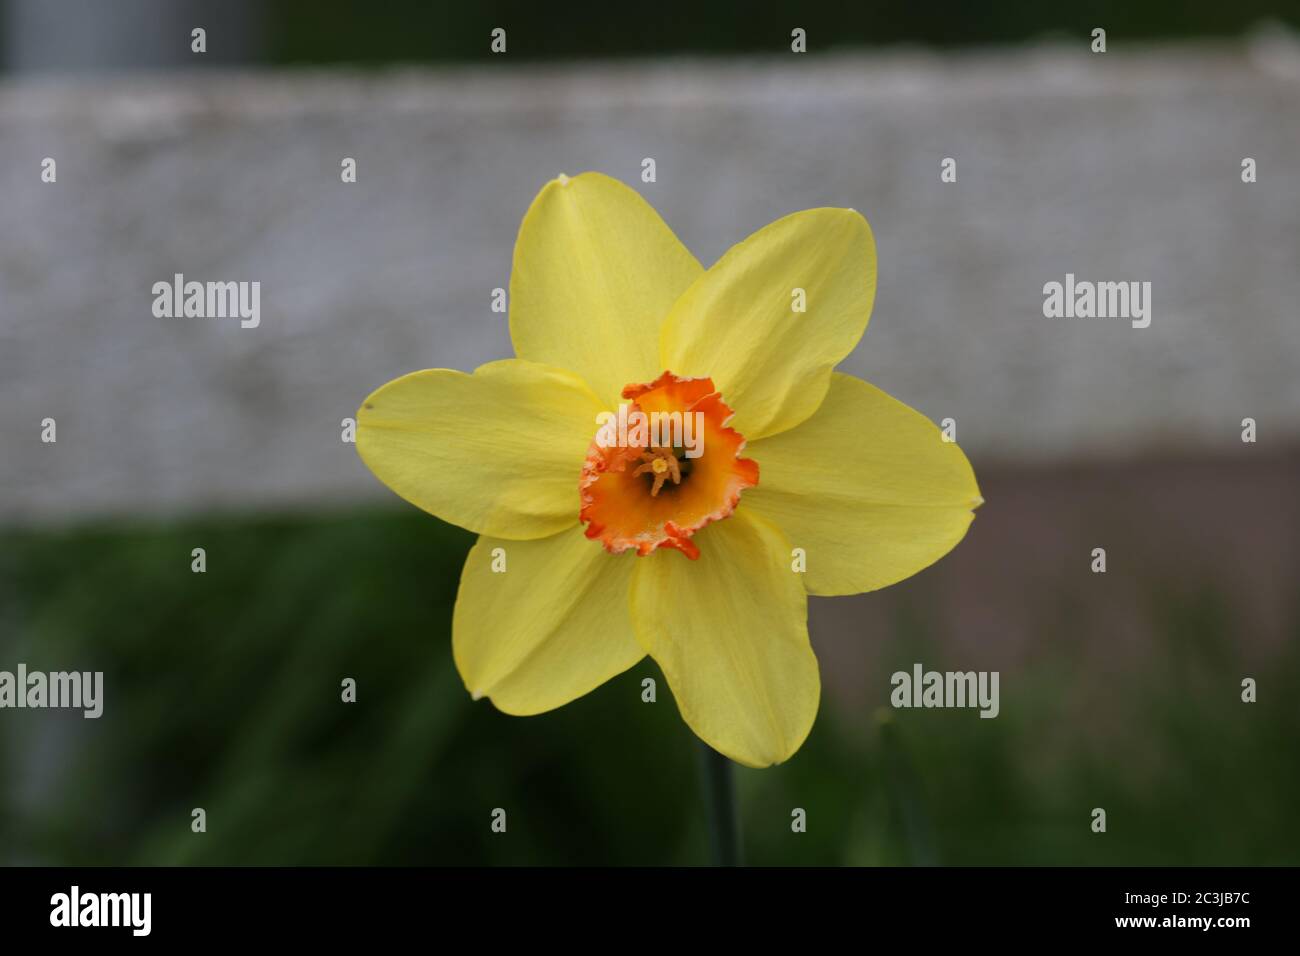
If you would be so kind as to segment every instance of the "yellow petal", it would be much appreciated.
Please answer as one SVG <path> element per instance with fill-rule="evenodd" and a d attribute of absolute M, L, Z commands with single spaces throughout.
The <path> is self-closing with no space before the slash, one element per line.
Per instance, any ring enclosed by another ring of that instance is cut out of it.
<path fill-rule="evenodd" d="M 709 526 L 694 537 L 702 552 L 697 561 L 665 550 L 638 559 L 632 585 L 632 614 L 638 640 L 664 671 L 683 718 L 693 731 L 714 749 L 745 766 L 762 767 L 784 761 L 798 749 L 811 729 L 819 703 L 820 685 L 817 662 L 810 645 L 806 625 L 806 594 L 799 577 L 791 570 L 790 547 L 778 529 L 762 519 L 746 513 L 744 500 L 732 517 Z"/>
<path fill-rule="evenodd" d="M 415 372 L 385 384 L 366 399 L 357 415 L 357 451 L 373 473 L 401 497 L 438 517 L 479 533 L 514 539 L 535 538 L 553 534 L 576 523 L 580 507 L 578 484 L 586 451 L 598 427 L 596 416 L 603 408 L 589 388 L 573 373 L 511 358 L 481 366 L 472 375 L 442 368 Z"/>
<path fill-rule="evenodd" d="M 982 502 L 970 463 L 956 444 L 943 441 L 940 430 L 923 415 L 862 380 L 836 372 L 825 400 L 812 417 L 789 432 L 749 444 L 745 453 L 760 463 L 760 486 L 746 491 L 743 504 L 776 522 L 794 547 L 806 550 L 805 583 L 810 593 L 821 595 L 851 594 L 881 588 L 907 578 L 938 560 L 960 541 L 973 519 L 973 509 Z"/>
<path fill-rule="evenodd" d="M 655 211 L 638 193 L 618 181 L 597 173 L 585 173 L 573 178 L 561 177 L 545 185 L 523 220 L 515 247 L 510 287 L 510 333 L 518 357 L 570 369 L 584 378 L 602 400 L 614 406 L 624 385 L 651 381 L 664 370 L 659 364 L 659 328 L 671 305 L 703 270 Z"/>
<path fill-rule="evenodd" d="M 455 662 L 468 690 L 476 699 L 487 695 L 506 714 L 530 715 L 556 708 L 586 693 L 635 664 L 645 655 L 633 635 L 628 602 L 634 555 L 611 556 L 576 527 L 551 537 L 527 541 L 511 541 L 482 536 L 471 551 L 463 570 L 453 620 L 453 649 Z"/>
<path fill-rule="evenodd" d="M 825 208 L 796 213 L 768 225 L 731 249 L 681 296 L 664 322 L 661 346 L 662 364 L 680 376 L 711 376 L 728 405 L 737 411 L 732 426 L 751 440 L 787 430 L 812 415 L 826 395 L 832 368 L 854 348 L 866 327 L 875 295 L 876 263 L 874 240 L 866 220 L 854 210 Z M 802 290 L 806 312 L 795 312 L 798 290 Z"/>

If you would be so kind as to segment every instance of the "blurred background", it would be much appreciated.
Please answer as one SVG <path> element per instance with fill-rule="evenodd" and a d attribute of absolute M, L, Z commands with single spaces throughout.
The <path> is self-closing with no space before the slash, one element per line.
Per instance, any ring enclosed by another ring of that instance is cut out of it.
<path fill-rule="evenodd" d="M 103 670 L 105 713 L 0 710 L 0 862 L 8 864 L 693 864 L 709 859 L 695 744 L 650 660 L 558 712 L 521 720 L 469 700 L 451 664 L 449 627 L 460 566 L 472 539 L 391 497 L 341 439 L 342 423 L 374 387 L 417 367 L 469 368 L 512 352 L 492 289 L 507 287 L 515 231 L 536 190 L 558 173 L 598 169 L 635 185 L 706 265 L 754 229 L 801 207 L 854 206 L 871 220 L 879 250 L 879 291 L 869 331 L 844 366 L 955 429 L 987 499 L 965 541 L 938 565 L 883 593 L 811 601 L 810 626 L 826 689 L 809 742 L 781 768 L 737 771 L 747 859 L 760 864 L 1293 864 L 1300 861 L 1300 272 L 1300 8 L 1284 3 L 902 4 L 816 10 L 758 2 L 606 9 L 593 18 L 537 5 L 178 0 L 0 0 L 0 670 Z M 890 674 L 919 662 L 928 669 L 1001 671 L 1001 715 L 889 708 Z M 151 286 L 179 272 L 196 279 L 261 281 L 262 323 L 153 317 Z M 1066 277 L 1152 282 L 1152 324 L 1043 318 L 1043 286 Z M 508 836 L 490 833 L 493 808 L 508 810 Z M 659 680 L 658 703 L 640 701 L 645 676 Z M 207 810 L 208 833 L 191 833 L 192 808 Z M 339 701 L 344 677 L 358 683 L 356 704 Z M 1090 831 L 1094 807 L 1107 809 L 1107 833 Z M 207 573 L 190 572 L 194 547 L 206 549 Z M 807 810 L 807 833 L 791 832 L 792 809 Z M 356 159 L 357 182 L 340 182 L 343 158 Z M 794 28 L 806 30 L 807 54 L 790 52 Z M 489 52 L 495 27 L 506 30 L 506 53 Z M 57 443 L 41 442 L 44 418 L 57 421 Z M 1241 701 L 1245 677 L 1258 682 L 1258 702 Z M 57 182 L 41 182 L 44 158 L 57 160 Z M 1090 52 L 1096 27 L 1107 30 L 1107 52 Z M 940 182 L 943 159 L 955 159 L 957 182 Z M 206 30 L 206 53 L 191 52 L 193 28 Z"/>

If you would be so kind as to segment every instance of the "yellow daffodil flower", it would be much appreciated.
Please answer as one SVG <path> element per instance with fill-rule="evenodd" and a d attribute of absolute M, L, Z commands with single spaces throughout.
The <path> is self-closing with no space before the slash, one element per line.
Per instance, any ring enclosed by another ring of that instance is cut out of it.
<path fill-rule="evenodd" d="M 357 416 L 357 450 L 374 475 L 409 503 L 480 535 L 464 566 L 453 622 L 453 655 L 468 690 L 509 714 L 530 715 L 561 707 L 650 655 L 663 670 L 685 721 L 709 746 L 743 765 L 761 767 L 787 760 L 808 736 L 820 702 L 820 676 L 807 631 L 807 596 L 865 592 L 898 582 L 937 561 L 963 537 L 981 500 L 969 461 L 928 419 L 862 380 L 833 371 L 865 331 L 875 293 L 875 242 L 866 220 L 854 210 L 822 208 L 791 214 L 752 234 L 705 271 L 646 201 L 617 180 L 590 173 L 547 183 L 523 219 L 514 254 L 509 303 L 510 332 L 517 358 L 491 362 L 469 374 L 442 368 L 415 372 L 388 383 L 366 398 Z M 644 413 L 702 413 L 702 454 L 684 458 L 679 445 L 604 446 L 594 440 L 601 416 L 629 403 Z"/>

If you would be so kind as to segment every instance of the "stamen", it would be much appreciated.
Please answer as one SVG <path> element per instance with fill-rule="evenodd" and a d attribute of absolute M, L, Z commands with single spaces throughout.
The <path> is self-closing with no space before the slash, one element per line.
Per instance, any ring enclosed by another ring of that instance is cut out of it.
<path fill-rule="evenodd" d="M 675 455 L 661 448 L 656 447 L 641 452 L 639 457 L 644 463 L 633 472 L 634 477 L 648 473 L 653 475 L 653 486 L 651 492 L 651 497 L 656 497 L 667 479 L 671 476 L 674 486 L 681 483 L 681 472 L 679 464 Z"/>

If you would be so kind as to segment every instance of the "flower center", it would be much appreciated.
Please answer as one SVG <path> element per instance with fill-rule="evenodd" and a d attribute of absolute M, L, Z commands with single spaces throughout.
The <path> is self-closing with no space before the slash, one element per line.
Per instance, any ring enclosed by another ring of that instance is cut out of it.
<path fill-rule="evenodd" d="M 725 519 L 733 512 L 744 489 L 758 484 L 758 463 L 739 456 L 745 445 L 744 436 L 725 425 L 733 414 L 708 378 L 681 378 L 666 371 L 652 383 L 627 385 L 621 394 L 631 402 L 608 416 L 590 445 L 579 483 L 581 501 L 580 520 L 587 525 L 586 536 L 600 541 L 611 554 L 633 549 L 643 557 L 662 547 L 678 549 L 694 560 L 701 553 L 691 539 L 696 531 L 713 521 Z"/>
<path fill-rule="evenodd" d="M 682 470 L 674 451 L 658 447 L 653 447 L 640 453 L 640 459 L 644 462 L 633 472 L 634 476 L 649 473 L 653 479 L 651 497 L 657 496 L 664 483 L 670 476 L 674 485 L 681 484 Z"/>

